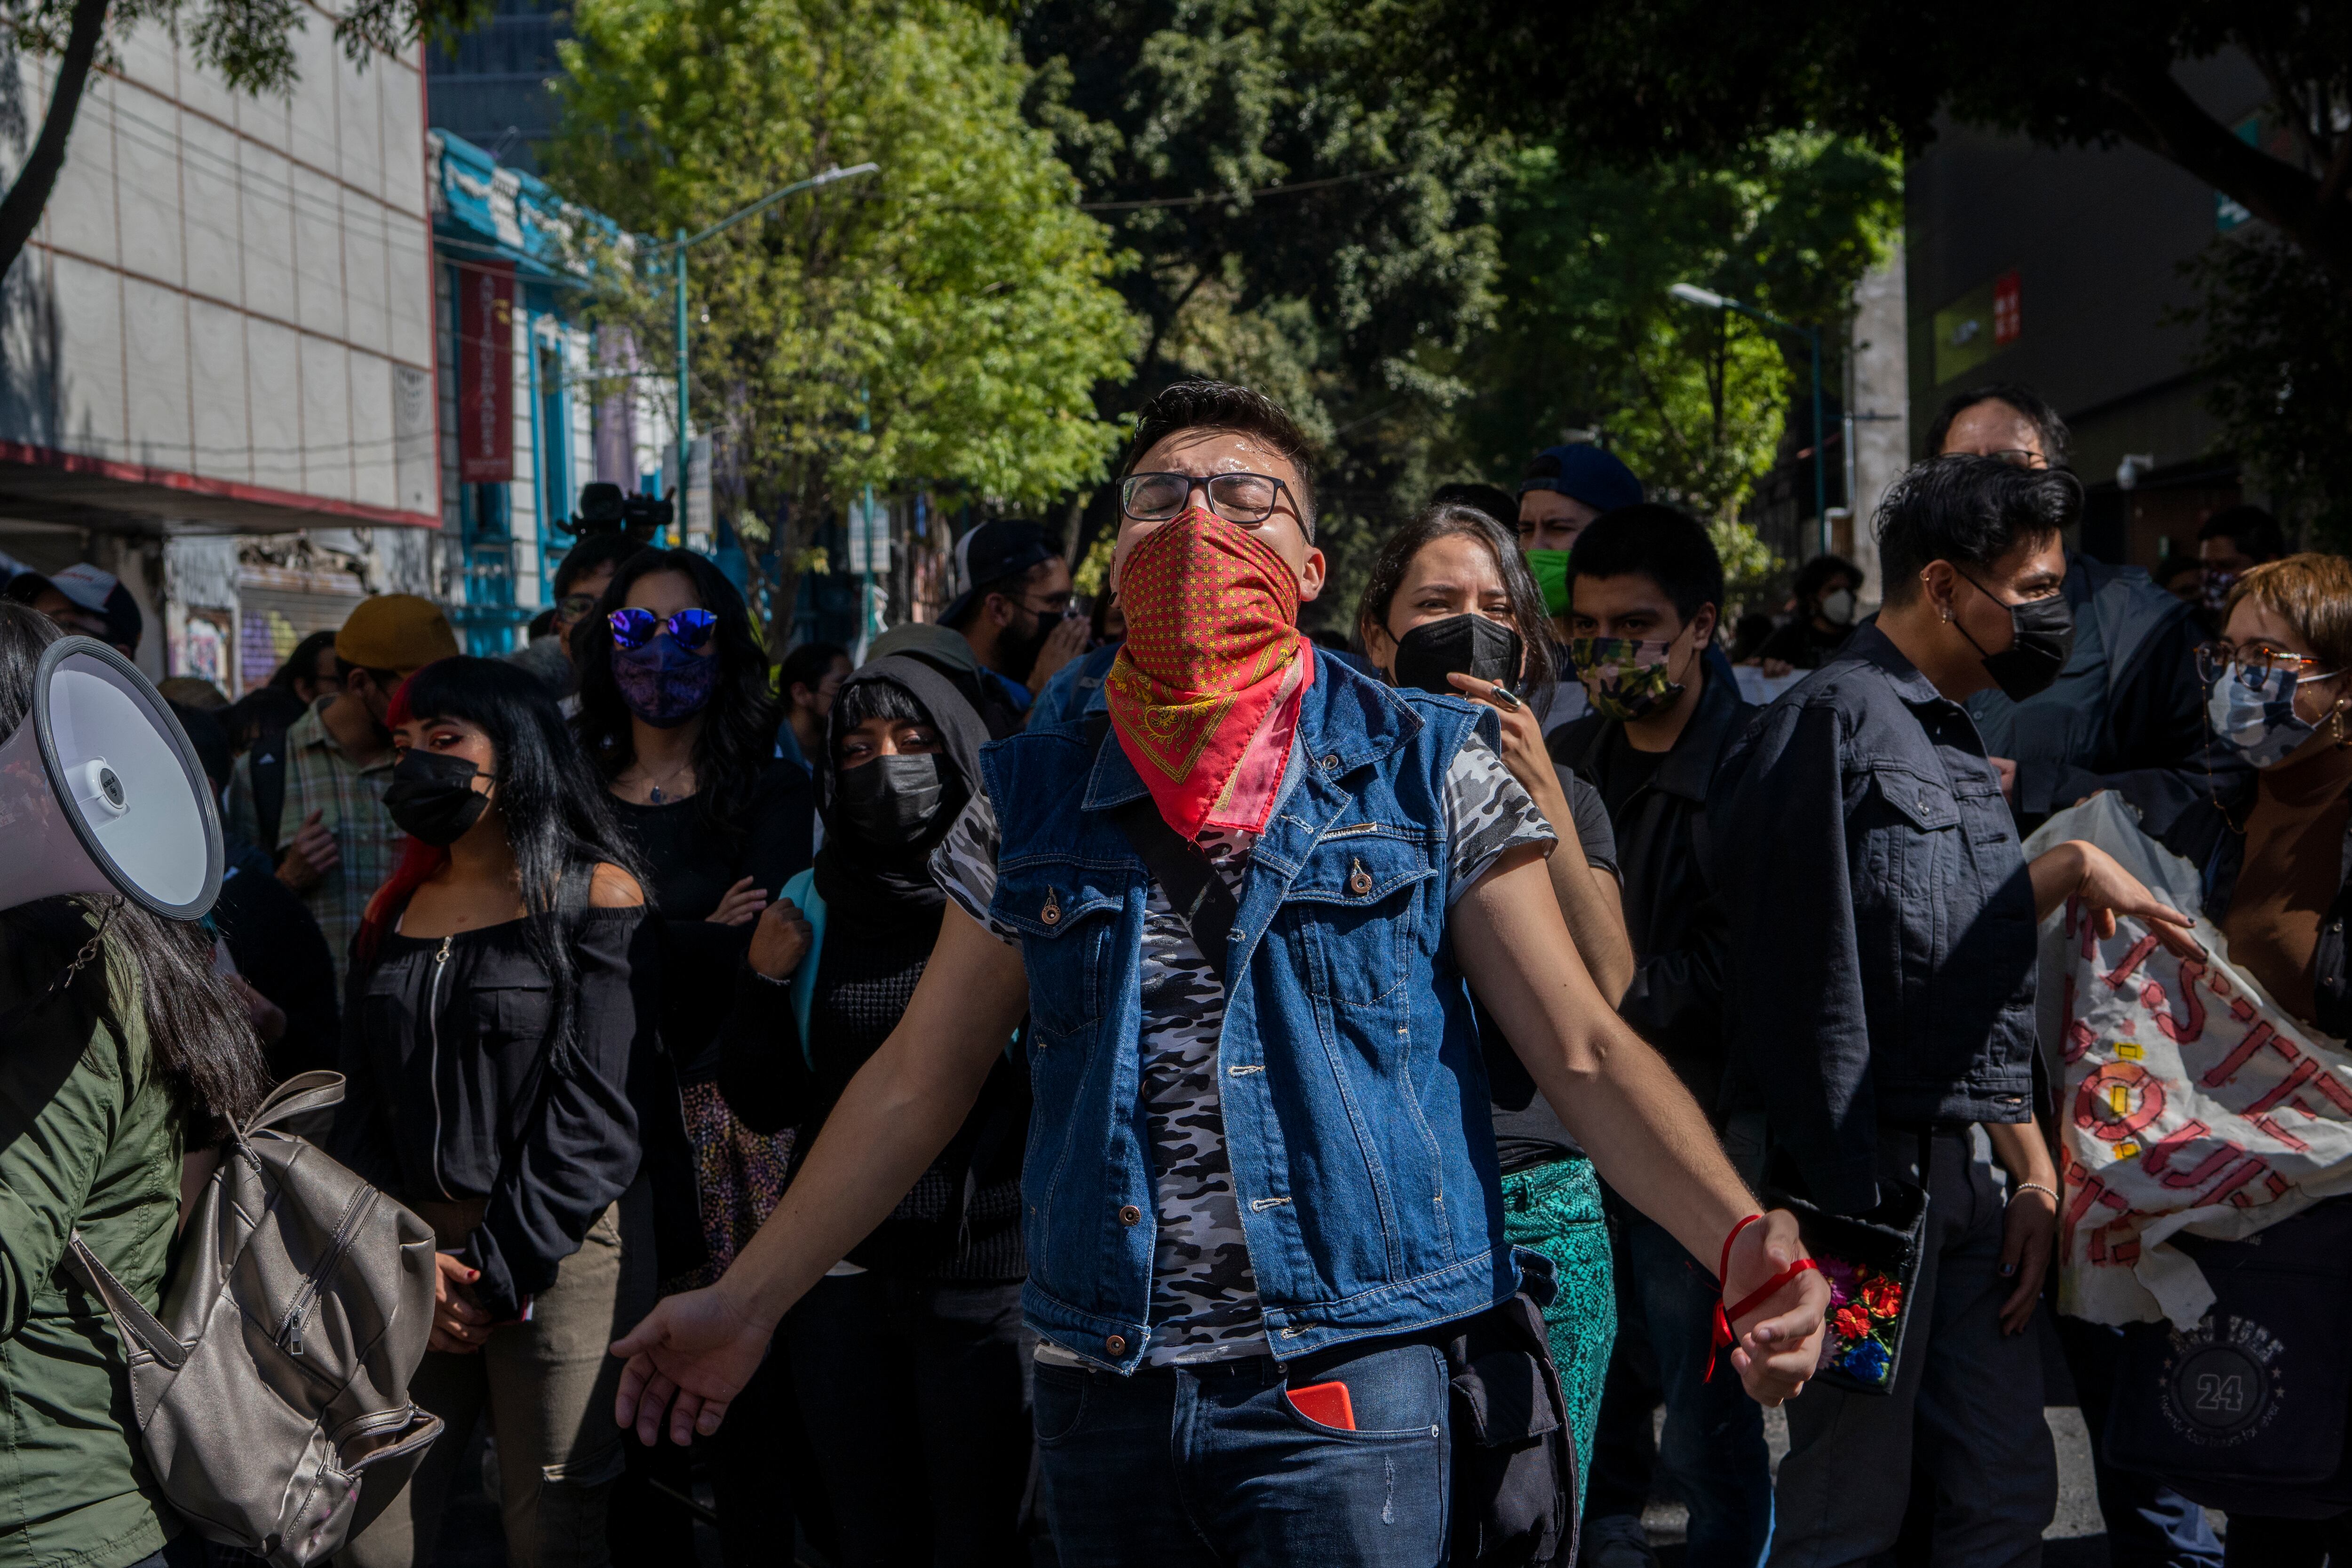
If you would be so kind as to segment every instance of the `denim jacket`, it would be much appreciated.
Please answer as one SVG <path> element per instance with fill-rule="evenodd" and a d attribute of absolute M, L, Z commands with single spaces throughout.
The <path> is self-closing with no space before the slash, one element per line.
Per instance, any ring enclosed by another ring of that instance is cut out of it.
<path fill-rule="evenodd" d="M 1732 1062 L 1738 1102 L 1767 1110 L 1773 1147 L 1792 1157 L 1816 1202 L 1836 1212 L 1857 1213 L 1875 1205 L 1878 1123 L 2020 1122 L 2031 1117 L 2037 947 L 2034 898 L 2016 828 L 1973 721 L 1936 689 L 1874 625 L 1861 629 L 1837 657 L 1769 708 L 1727 753 L 1709 794 L 1710 840 L 1729 925 L 1733 964 Z"/>
<path fill-rule="evenodd" d="M 1476 724 L 1495 742 L 1494 718 L 1462 700 L 1393 690 L 1319 655 L 1315 679 L 1301 698 L 1293 779 L 1249 859 L 1228 954 L 1229 996 L 1219 1047 L 1223 1121 L 1240 1213 L 1273 1353 L 1286 1361 L 1348 1340 L 1402 1332 L 1474 1314 L 1514 1293 L 1519 1278 L 1504 1234 L 1485 1075 L 1468 993 L 1445 940 L 1450 893 L 1442 789 L 1448 764 Z M 1095 751 L 1083 723 L 1033 728 L 984 748 L 982 767 L 1001 832 L 992 920 L 1021 933 L 1031 993 L 1030 1054 L 1035 1100 L 1023 1179 L 1029 1267 L 1024 1306 L 1032 1328 L 1088 1360 L 1131 1373 L 1146 1351 L 1155 1239 L 1153 1172 L 1139 1105 L 1140 957 L 1150 876 L 1110 813 L 1147 789 L 1116 739 Z"/>

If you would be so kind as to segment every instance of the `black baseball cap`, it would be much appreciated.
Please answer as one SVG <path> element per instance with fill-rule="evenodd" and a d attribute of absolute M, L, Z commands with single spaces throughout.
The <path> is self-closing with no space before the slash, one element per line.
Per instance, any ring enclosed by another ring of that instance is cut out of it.
<path fill-rule="evenodd" d="M 942 625 L 954 626 L 963 619 L 980 590 L 1062 554 L 1039 524 L 1026 520 L 998 520 L 982 523 L 958 539 L 953 551 L 956 593 L 940 617 Z"/>

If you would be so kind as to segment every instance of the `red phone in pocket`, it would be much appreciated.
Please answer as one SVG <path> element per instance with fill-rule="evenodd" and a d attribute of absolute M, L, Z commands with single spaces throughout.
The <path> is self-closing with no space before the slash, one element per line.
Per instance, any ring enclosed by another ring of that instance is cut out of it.
<path fill-rule="evenodd" d="M 1343 1382 L 1332 1381 L 1288 1390 L 1286 1396 L 1298 1413 L 1319 1425 L 1345 1431 L 1356 1431 L 1351 1398 L 1347 1385 Z"/>

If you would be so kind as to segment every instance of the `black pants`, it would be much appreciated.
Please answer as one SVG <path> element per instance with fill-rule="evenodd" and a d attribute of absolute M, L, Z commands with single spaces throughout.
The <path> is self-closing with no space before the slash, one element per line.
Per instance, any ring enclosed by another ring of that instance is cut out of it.
<path fill-rule="evenodd" d="M 1030 1356 L 1035 1340 L 1022 1328 L 1019 1284 L 957 1285 L 917 1283 L 872 1272 L 823 1279 L 786 1319 L 783 1333 L 801 1412 L 838 1536 L 840 1568 L 899 1568 L 929 1563 L 940 1568 L 984 1568 L 1024 1563 L 1034 1467 Z"/>

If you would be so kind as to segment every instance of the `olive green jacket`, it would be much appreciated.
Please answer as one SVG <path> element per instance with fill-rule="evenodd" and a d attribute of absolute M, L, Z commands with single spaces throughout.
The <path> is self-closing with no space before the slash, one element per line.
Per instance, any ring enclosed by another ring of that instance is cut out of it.
<path fill-rule="evenodd" d="M 179 1528 L 148 1470 L 130 1402 L 124 1351 L 107 1311 L 59 1267 L 74 1229 L 150 1309 L 158 1305 L 177 1215 L 182 1126 L 151 1058 L 134 969 L 111 943 L 105 973 L 93 963 L 70 988 L 0 1042 L 0 1568 L 121 1568 L 158 1551 Z M 70 958 L 72 950 L 31 938 L 16 920 L 0 919 L 0 1015 L 38 993 Z M 117 1005 L 103 1008 L 110 985 Z"/>

